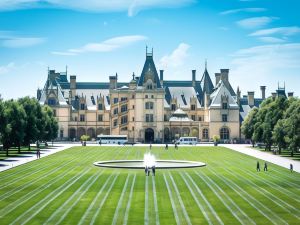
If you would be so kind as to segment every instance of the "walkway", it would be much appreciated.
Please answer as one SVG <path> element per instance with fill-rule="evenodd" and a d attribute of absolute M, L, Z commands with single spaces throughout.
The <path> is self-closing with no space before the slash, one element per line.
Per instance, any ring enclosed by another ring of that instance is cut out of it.
<path fill-rule="evenodd" d="M 270 154 L 270 152 L 266 152 L 250 148 L 251 147 L 250 145 L 234 144 L 223 144 L 225 145 L 220 144 L 219 146 L 222 146 L 247 155 L 252 156 L 259 159 L 278 165 L 288 169 L 290 168 L 290 164 L 293 164 L 293 170 L 300 173 L 300 161 L 293 160 L 277 155 Z"/>
<path fill-rule="evenodd" d="M 30 162 L 34 160 L 37 160 L 36 154 L 34 153 L 30 153 L 26 154 L 23 154 L 19 157 L 13 157 L 4 159 L 6 160 L 1 160 L 0 163 L 0 172 L 4 171 L 23 164 Z M 80 146 L 80 142 L 79 144 L 70 144 L 54 143 L 54 147 L 52 147 L 50 143 L 49 147 L 51 148 L 45 149 L 41 149 L 41 158 L 55 153 L 66 149 L 75 146 Z"/>

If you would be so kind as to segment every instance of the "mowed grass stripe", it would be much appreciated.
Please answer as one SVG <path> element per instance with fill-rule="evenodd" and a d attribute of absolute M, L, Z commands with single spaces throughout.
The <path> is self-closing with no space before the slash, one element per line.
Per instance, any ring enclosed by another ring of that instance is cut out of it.
<path fill-rule="evenodd" d="M 156 189 L 155 177 L 153 175 L 152 177 L 152 183 L 153 199 L 154 205 L 155 215 L 155 219 L 156 225 L 160 225 L 159 217 L 158 202 L 157 198 Z"/>
<path fill-rule="evenodd" d="M 194 199 L 200 211 L 203 215 L 208 223 L 209 225 L 215 224 L 211 221 L 215 219 L 210 219 L 210 218 L 207 213 L 207 212 L 211 211 L 211 212 L 217 219 L 219 224 L 223 224 L 223 223 L 212 208 L 210 204 L 207 201 L 205 197 L 202 193 L 201 191 L 195 183 L 192 183 L 200 195 L 202 199 L 203 199 L 207 206 L 201 203 L 200 202 L 196 195 L 196 194 L 193 189 L 188 182 L 186 178 L 186 177 L 192 181 L 193 181 L 189 175 L 187 174 L 189 173 L 182 174 L 184 173 L 180 173 L 181 176 L 184 182 L 188 188 Z"/>
<path fill-rule="evenodd" d="M 279 196 L 282 197 L 284 195 L 289 198 L 293 201 L 298 201 L 296 202 L 300 203 L 300 199 L 299 195 L 300 195 L 300 190 L 296 189 L 293 189 L 294 192 L 293 192 L 289 190 L 285 187 L 282 187 L 282 185 L 278 185 L 278 181 L 276 181 L 276 182 L 270 179 L 262 179 L 262 176 L 269 176 L 270 173 L 272 173 L 272 169 L 270 170 L 270 164 L 269 166 L 269 170 L 268 172 L 264 172 L 262 171 L 258 173 L 258 172 L 252 170 L 248 171 L 250 170 L 241 169 L 245 167 L 246 166 L 242 166 L 242 165 L 239 167 L 235 165 L 232 166 L 225 162 L 223 163 L 225 163 L 229 166 L 227 167 L 233 167 L 236 169 L 234 170 L 241 171 L 245 176 L 246 177 L 252 177 L 251 180 L 268 185 L 271 188 L 269 189 L 271 192 L 275 192 L 274 194 Z M 294 193 L 296 192 L 294 191 L 299 191 L 299 194 Z M 272 164 L 272 168 L 276 166 Z M 284 180 L 281 184 L 285 184 Z"/>
<path fill-rule="evenodd" d="M 124 200 L 125 193 L 127 189 L 128 182 L 130 177 L 130 174 L 128 174 L 123 188 L 121 195 L 119 199 L 117 207 L 115 211 L 113 219 L 112 224 L 113 225 L 117 224 L 118 219 L 120 219 L 118 215 L 119 213 L 119 211 L 123 203 L 123 198 Z"/>
<path fill-rule="evenodd" d="M 265 217 L 271 222 L 274 224 L 288 224 L 287 222 L 278 216 L 271 210 L 265 205 L 267 204 L 262 204 L 261 202 L 257 200 L 248 193 L 241 188 L 232 181 L 228 179 L 224 176 L 220 176 L 212 170 L 210 168 L 210 171 L 230 188 L 239 196 L 242 198 L 251 205 L 254 209 L 260 213 Z"/>
<path fill-rule="evenodd" d="M 108 190 L 107 190 L 105 195 L 99 204 L 98 208 L 97 206 L 96 209 L 96 210 L 91 220 L 90 225 L 95 224 L 96 219 L 98 216 L 101 210 L 109 195 L 111 191 L 114 186 L 116 181 L 119 176 L 119 172 L 115 177 Z"/>
<path fill-rule="evenodd" d="M 27 190 L 23 190 L 23 192 L 20 191 L 18 190 L 14 193 L 14 196 L 11 197 L 14 197 L 14 199 L 8 199 L 5 202 L 4 201 L 2 201 L 1 205 L 3 205 L 3 203 L 6 203 L 9 202 L 9 205 L 13 204 L 14 206 L 12 208 L 16 209 L 16 207 L 15 206 L 20 206 L 20 203 L 25 203 L 28 209 L 28 204 L 26 204 L 26 203 L 28 203 L 28 200 L 32 199 L 33 197 L 38 197 L 38 194 L 45 194 L 42 192 L 47 191 L 47 188 L 53 186 L 54 183 L 57 182 L 56 178 L 63 177 L 65 176 L 65 174 L 68 174 L 69 172 L 72 171 L 75 167 L 74 167 L 74 164 L 73 167 L 71 167 L 69 168 L 69 166 L 65 164 L 64 166 L 66 166 L 66 168 L 64 170 L 57 171 L 57 174 L 54 175 L 54 178 L 47 182 L 47 185 L 43 185 L 39 187 L 39 186 L 34 186 L 36 188 L 32 190 L 32 188 L 29 187 L 27 189 L 31 190 L 25 194 L 25 196 L 22 193 Z M 86 156 L 80 159 L 87 159 L 93 157 L 93 155 L 86 155 Z M 47 176 L 45 175 L 42 176 L 45 178 L 45 180 L 49 179 L 49 175 Z M 33 199 L 33 201 L 30 201 L 30 203 L 35 202 L 36 199 Z M 35 179 L 34 177 L 32 178 L 33 181 Z M 26 199 L 27 198 L 27 202 L 25 201 Z M 27 198 L 28 195 L 30 196 Z M 7 204 L 4 204 L 5 205 L 7 206 Z M 61 179 L 58 179 L 58 180 L 61 180 Z M 24 200 L 24 197 L 25 197 L 25 200 Z M 20 202 L 20 200 L 23 200 Z M 1 211 L 5 209 L 2 209 Z M 11 210 L 8 211 L 11 212 Z M 7 213 L 5 213 L 5 216 Z M 61 175 L 62 173 L 63 175 Z M 50 182 L 52 180 L 52 182 Z M 34 182 L 31 182 L 34 183 Z"/>
<path fill-rule="evenodd" d="M 255 223 L 251 218 L 247 216 L 247 214 L 243 211 L 241 209 L 216 183 L 206 175 L 203 173 L 195 172 L 198 177 L 202 179 L 222 202 L 235 218 L 242 224 L 255 224 Z M 222 196 L 220 195 L 221 193 L 222 195 Z"/>
<path fill-rule="evenodd" d="M 175 181 L 174 180 L 172 175 L 169 171 L 169 176 L 173 185 L 174 189 L 180 205 L 184 216 L 187 224 L 190 225 L 192 224 L 188 214 L 185 206 L 182 199 L 179 191 Z"/>
<path fill-rule="evenodd" d="M 56 209 L 44 224 L 58 224 L 63 220 L 66 215 L 72 208 L 78 202 L 82 196 L 95 182 L 103 172 L 103 170 L 100 174 L 100 172 L 96 173 L 88 178 L 85 182 L 83 182 L 79 188 L 65 201 L 64 202 L 61 206 Z M 70 205 L 70 204 L 72 201 L 74 202 Z M 55 220 L 58 220 L 56 223 Z M 93 180 L 92 181 L 92 182 L 89 181 Z M 73 201 L 73 200 L 75 199 L 75 201 Z"/>
<path fill-rule="evenodd" d="M 148 225 L 149 223 L 149 214 L 148 216 L 149 212 L 148 206 L 149 204 L 149 198 L 148 183 L 148 178 L 149 178 L 146 173 L 145 184 L 145 200 L 144 215 L 144 225 Z"/>
<path fill-rule="evenodd" d="M 126 208 L 125 212 L 123 225 L 127 225 L 128 221 L 129 213 L 131 205 L 133 193 L 135 182 L 136 178 L 136 174 L 134 174 L 134 177 L 131 185 L 130 192 Z"/>
<path fill-rule="evenodd" d="M 97 191 L 97 195 L 93 198 L 93 201 L 89 204 L 88 208 L 84 211 L 84 213 L 81 217 L 79 223 L 78 221 L 78 225 L 81 225 L 87 223 L 87 217 L 92 217 L 93 213 L 93 210 L 95 210 L 95 205 L 97 201 L 100 201 L 100 197 L 104 190 L 107 186 L 109 182 L 110 182 L 112 177 L 115 176 L 113 181 L 112 182 L 113 184 L 116 179 L 118 175 L 115 173 L 111 173 L 111 174 L 106 180 L 99 191 Z"/>
<path fill-rule="evenodd" d="M 176 224 L 179 225 L 181 224 L 181 221 L 179 220 L 178 211 L 175 204 L 172 194 L 172 192 L 169 185 L 168 181 L 167 181 L 165 173 L 163 173 L 164 180 L 166 185 L 169 196 L 171 203 L 173 211 L 174 216 L 176 221 Z"/>
<path fill-rule="evenodd" d="M 76 174 L 63 185 L 51 192 L 51 194 L 47 195 L 47 197 L 33 206 L 29 209 L 27 210 L 13 221 L 11 224 L 15 224 L 21 222 L 21 224 L 26 224 L 32 218 L 41 211 L 50 203 L 60 195 L 78 180 L 87 173 L 90 169 L 88 169 L 81 173 L 80 175 Z"/>
<path fill-rule="evenodd" d="M 246 185 L 248 185 L 255 188 L 254 190 L 258 192 L 266 198 L 268 199 L 278 206 L 283 210 L 288 212 L 299 220 L 300 220 L 300 216 L 296 215 L 300 213 L 300 210 L 297 209 L 293 206 L 281 199 L 264 188 L 259 186 L 249 179 L 241 179 L 245 177 L 243 177 L 231 170 L 224 168 L 223 169 L 235 177 L 240 180 Z"/>

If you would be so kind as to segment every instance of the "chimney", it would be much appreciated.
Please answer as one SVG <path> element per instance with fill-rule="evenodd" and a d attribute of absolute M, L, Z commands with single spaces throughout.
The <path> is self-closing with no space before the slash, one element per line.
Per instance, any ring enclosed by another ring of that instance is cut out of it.
<path fill-rule="evenodd" d="M 37 100 L 40 100 L 41 96 L 41 91 L 38 87 L 37 94 Z"/>
<path fill-rule="evenodd" d="M 241 92 L 239 88 L 239 85 L 237 88 L 237 103 L 240 104 Z"/>
<path fill-rule="evenodd" d="M 163 85 L 163 76 L 164 70 L 160 70 L 160 83 L 162 87 Z"/>
<path fill-rule="evenodd" d="M 254 91 L 249 91 L 248 94 L 248 104 L 250 107 L 254 106 Z"/>
<path fill-rule="evenodd" d="M 70 88 L 73 99 L 74 98 L 76 94 L 76 77 L 77 76 L 74 75 L 70 76 Z"/>
<path fill-rule="evenodd" d="M 263 101 L 265 98 L 265 94 L 266 86 L 260 86 L 262 97 Z"/>
<path fill-rule="evenodd" d="M 277 93 L 275 92 L 270 93 L 272 94 L 272 98 L 275 99 L 277 95 Z"/>
<path fill-rule="evenodd" d="M 221 78 L 221 73 L 215 73 L 216 87 L 219 82 Z"/>
<path fill-rule="evenodd" d="M 294 92 L 288 92 L 288 97 L 293 97 L 294 96 Z"/>
<path fill-rule="evenodd" d="M 196 84 L 196 70 L 192 70 L 192 85 L 195 86 Z"/>
<path fill-rule="evenodd" d="M 116 89 L 117 87 L 117 75 L 115 76 L 109 76 L 110 85 L 110 89 Z"/>
<path fill-rule="evenodd" d="M 221 80 L 224 81 L 228 81 L 228 79 L 229 69 L 220 69 L 221 73 Z"/>

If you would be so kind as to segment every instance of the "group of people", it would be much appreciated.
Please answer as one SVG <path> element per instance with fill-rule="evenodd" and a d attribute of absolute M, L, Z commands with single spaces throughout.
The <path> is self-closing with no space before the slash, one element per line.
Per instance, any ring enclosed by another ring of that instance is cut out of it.
<path fill-rule="evenodd" d="M 145 175 L 148 176 L 149 176 L 150 172 L 151 169 L 152 171 L 152 176 L 155 176 L 155 166 L 154 165 L 151 167 L 145 166 Z"/>
<path fill-rule="evenodd" d="M 268 171 L 268 165 L 266 161 L 264 164 L 264 171 Z M 260 164 L 258 160 L 257 162 L 257 167 L 256 168 L 258 173 L 260 170 Z M 290 164 L 290 171 L 293 172 L 293 164 Z"/>

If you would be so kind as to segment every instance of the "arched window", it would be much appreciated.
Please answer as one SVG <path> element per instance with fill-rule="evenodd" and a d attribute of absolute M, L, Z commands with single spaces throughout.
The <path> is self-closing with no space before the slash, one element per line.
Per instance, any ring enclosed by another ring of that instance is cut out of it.
<path fill-rule="evenodd" d="M 223 140 L 228 140 L 230 136 L 229 133 L 229 129 L 225 127 L 223 127 L 222 129 L 221 127 L 220 134 L 220 138 Z"/>
<path fill-rule="evenodd" d="M 153 102 L 146 102 L 145 104 L 145 108 L 148 109 L 153 109 L 154 105 Z"/>
<path fill-rule="evenodd" d="M 209 129 L 204 128 L 202 131 L 202 139 L 209 139 L 208 130 Z"/>

